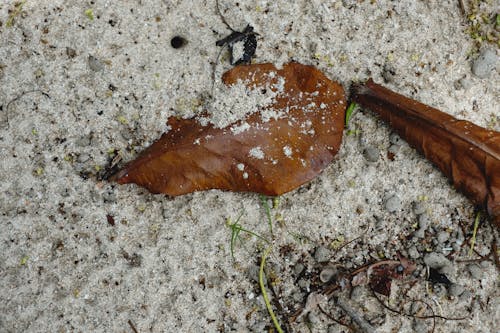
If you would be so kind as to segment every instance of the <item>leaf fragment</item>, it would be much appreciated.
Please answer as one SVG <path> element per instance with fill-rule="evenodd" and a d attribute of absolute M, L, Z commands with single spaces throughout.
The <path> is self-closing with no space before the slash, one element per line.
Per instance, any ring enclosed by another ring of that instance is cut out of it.
<path fill-rule="evenodd" d="M 375 112 L 384 120 L 389 123 L 400 136 L 432 162 L 452 181 L 455 188 L 463 193 L 475 204 L 485 209 L 495 224 L 500 228 L 500 132 L 486 129 L 465 120 L 460 120 L 436 109 L 403 96 L 375 83 L 370 79 L 364 84 L 354 86 L 353 101 Z"/>
<path fill-rule="evenodd" d="M 168 123 L 170 130 L 148 148 L 135 160 L 131 162 L 110 179 L 122 184 L 135 183 L 154 193 L 163 193 L 174 196 L 203 190 L 216 189 L 245 192 L 255 192 L 270 196 L 276 196 L 292 190 L 316 177 L 333 159 L 341 144 L 346 104 L 344 92 L 340 84 L 332 81 L 314 67 L 295 63 L 287 63 L 280 70 L 271 64 L 240 65 L 222 75 L 224 83 L 230 85 L 242 80 L 249 87 L 257 89 L 277 86 L 279 81 L 284 82 L 283 93 L 278 94 L 274 103 L 225 128 L 216 128 L 209 124 L 201 124 L 196 118 L 186 119 L 169 118 Z M 285 112 L 281 117 L 264 119 L 262 114 L 271 108 Z M 244 125 L 248 124 L 243 131 L 231 132 L 231 127 Z"/>

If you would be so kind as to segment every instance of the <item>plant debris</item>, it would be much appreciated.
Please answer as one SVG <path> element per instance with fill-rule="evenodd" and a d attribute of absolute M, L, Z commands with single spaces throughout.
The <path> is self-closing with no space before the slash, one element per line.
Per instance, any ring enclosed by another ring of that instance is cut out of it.
<path fill-rule="evenodd" d="M 197 118 L 187 119 L 168 118 L 170 130 L 138 157 L 111 178 L 121 184 L 134 183 L 145 187 L 153 193 L 163 193 L 174 196 L 209 189 L 218 189 L 259 193 L 274 196 L 293 190 L 316 176 L 331 162 L 341 143 L 346 104 L 343 89 L 339 84 L 330 80 L 322 73 L 313 67 L 295 63 L 288 63 L 280 70 L 269 64 L 238 66 L 223 75 L 223 81 L 230 85 L 242 80 L 248 87 L 276 89 L 277 83 L 283 81 L 283 92 L 277 95 L 274 103 L 225 128 L 216 128 L 211 124 L 201 125 Z M 262 117 L 269 112 L 279 113 L 277 117 Z M 232 131 L 243 126 L 244 130 Z"/>
<path fill-rule="evenodd" d="M 228 46 L 230 53 L 230 61 L 231 65 L 248 64 L 254 56 L 256 51 L 257 45 L 256 32 L 254 32 L 254 28 L 249 24 L 241 31 L 237 31 L 230 26 L 225 19 L 220 10 L 218 0 L 216 2 L 217 11 L 223 22 L 232 33 L 224 38 L 221 39 L 216 42 L 216 46 Z"/>
<path fill-rule="evenodd" d="M 364 84 L 355 86 L 353 100 L 375 112 L 392 126 L 398 134 L 438 167 L 447 177 L 451 179 L 456 189 L 464 193 L 475 204 L 485 209 L 495 224 L 500 228 L 500 133 L 495 131 L 483 128 L 465 120 L 459 120 L 441 111 L 396 93 L 375 83 L 370 79 Z"/>

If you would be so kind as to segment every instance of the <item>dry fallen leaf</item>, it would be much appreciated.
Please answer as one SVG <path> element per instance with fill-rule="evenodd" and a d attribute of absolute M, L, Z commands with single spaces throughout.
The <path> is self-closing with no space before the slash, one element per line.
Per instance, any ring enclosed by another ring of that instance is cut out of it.
<path fill-rule="evenodd" d="M 292 190 L 314 178 L 331 162 L 341 143 L 346 102 L 343 88 L 313 67 L 295 63 L 289 63 L 278 69 L 271 64 L 264 64 L 237 66 L 223 75 L 224 83 L 230 85 L 242 79 L 248 87 L 267 88 L 275 89 L 284 82 L 283 93 L 278 94 L 273 104 L 226 128 L 215 128 L 211 124 L 203 125 L 196 119 L 185 119 L 169 118 L 168 123 L 171 129 L 142 153 L 137 159 L 131 162 L 111 178 L 121 184 L 134 183 L 145 187 L 153 193 L 163 193 L 174 196 L 202 190 L 215 189 L 261 193 L 267 195 L 279 195 Z M 270 108 L 286 112 L 279 118 L 263 119 L 262 114 Z M 234 132 L 230 127 L 246 125 L 245 130 Z"/>
<path fill-rule="evenodd" d="M 462 192 L 475 204 L 485 209 L 496 225 L 500 228 L 500 133 L 495 131 L 486 129 L 464 120 L 459 120 L 436 109 L 396 93 L 375 83 L 370 79 L 365 84 L 355 86 L 353 100 L 375 112 L 392 126 L 400 136 L 436 165 L 445 175 L 451 179 L 456 189 Z"/>

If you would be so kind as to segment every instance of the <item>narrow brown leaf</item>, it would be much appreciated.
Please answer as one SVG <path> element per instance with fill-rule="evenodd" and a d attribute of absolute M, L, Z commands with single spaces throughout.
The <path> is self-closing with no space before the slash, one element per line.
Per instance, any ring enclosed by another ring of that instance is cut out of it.
<path fill-rule="evenodd" d="M 465 120 L 459 120 L 434 108 L 405 97 L 375 83 L 370 79 L 365 84 L 355 86 L 353 100 L 377 113 L 381 118 L 389 123 L 399 135 L 437 166 L 445 175 L 451 179 L 456 189 L 462 192 L 475 204 L 485 209 L 495 224 L 500 228 L 500 133 L 483 128 Z"/>
<path fill-rule="evenodd" d="M 174 196 L 207 189 L 219 189 L 235 191 L 256 192 L 268 195 L 279 195 L 294 189 L 315 177 L 331 162 L 341 143 L 346 102 L 343 88 L 313 67 L 290 62 L 279 69 L 270 64 L 263 64 L 238 66 L 223 75 L 223 81 L 229 85 L 241 80 L 249 87 L 277 87 L 279 78 L 284 78 L 284 93 L 279 94 L 271 108 L 289 111 L 278 119 L 263 120 L 260 111 L 250 115 L 244 120 L 249 126 L 247 130 L 236 133 L 227 128 L 215 128 L 210 124 L 202 126 L 197 119 L 185 119 L 169 118 L 168 123 L 171 129 L 137 158 L 111 178 L 121 184 L 134 183 L 145 187 L 154 193 L 164 193 Z M 258 154 L 251 154 L 252 149 L 257 149 Z"/>

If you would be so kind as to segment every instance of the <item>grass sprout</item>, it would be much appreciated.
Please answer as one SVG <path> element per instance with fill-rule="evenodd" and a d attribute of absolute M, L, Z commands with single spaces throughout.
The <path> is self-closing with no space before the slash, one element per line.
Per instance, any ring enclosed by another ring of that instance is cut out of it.
<path fill-rule="evenodd" d="M 265 210 L 268 221 L 269 226 L 271 235 L 273 235 L 273 230 L 271 213 L 271 209 L 268 203 L 268 198 L 265 196 L 261 195 L 260 197 L 261 203 Z"/>
<path fill-rule="evenodd" d="M 350 121 L 353 115 L 354 111 L 357 106 L 357 104 L 353 102 L 352 102 L 347 109 L 345 119 L 345 127 L 348 127 Z"/>
<path fill-rule="evenodd" d="M 239 233 L 244 232 L 253 236 L 254 236 L 268 244 L 270 243 L 267 239 L 250 230 L 243 228 L 243 227 L 239 222 L 244 213 L 242 211 L 234 223 L 230 223 L 230 219 L 228 219 L 228 225 L 231 230 L 230 250 L 232 258 L 235 259 L 234 252 L 235 244 L 237 240 L 243 241 L 242 240 Z"/>

